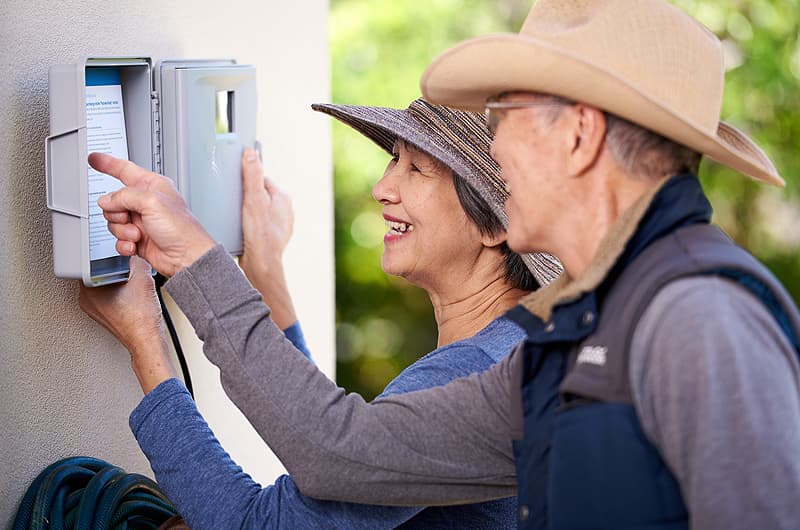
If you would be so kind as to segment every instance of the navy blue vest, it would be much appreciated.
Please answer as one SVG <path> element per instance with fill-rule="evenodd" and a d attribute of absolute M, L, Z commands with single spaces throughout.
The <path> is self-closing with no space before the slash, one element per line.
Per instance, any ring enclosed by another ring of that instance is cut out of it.
<path fill-rule="evenodd" d="M 682 174 L 670 180 L 659 190 L 616 264 L 595 291 L 553 308 L 551 320 L 545 322 L 518 305 L 508 315 L 527 330 L 521 397 L 524 420 L 524 438 L 514 442 L 518 482 L 519 526 L 525 529 L 688 529 L 688 515 L 676 480 L 644 433 L 631 400 L 628 372 L 629 343 L 638 320 L 657 290 L 673 280 L 693 275 L 711 274 L 725 277 L 745 287 L 767 306 L 800 355 L 800 317 L 791 299 L 769 271 L 715 227 L 708 224 L 712 210 L 695 176 Z M 575 363 L 583 346 L 603 344 L 606 363 Z"/>

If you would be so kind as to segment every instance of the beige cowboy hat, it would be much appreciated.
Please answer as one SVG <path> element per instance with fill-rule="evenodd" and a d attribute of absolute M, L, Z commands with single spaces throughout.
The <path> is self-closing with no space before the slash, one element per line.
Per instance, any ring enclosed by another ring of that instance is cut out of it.
<path fill-rule="evenodd" d="M 504 92 L 531 91 L 551 94 L 586 103 L 629 120 L 675 141 L 755 179 L 779 186 L 786 185 L 773 164 L 757 144 L 740 130 L 720 120 L 725 71 L 721 44 L 717 37 L 690 16 L 663 0 L 539 0 L 531 10 L 519 34 L 493 34 L 464 41 L 435 58 L 421 77 L 423 97 L 435 103 L 472 110 L 481 110 L 487 98 Z"/>

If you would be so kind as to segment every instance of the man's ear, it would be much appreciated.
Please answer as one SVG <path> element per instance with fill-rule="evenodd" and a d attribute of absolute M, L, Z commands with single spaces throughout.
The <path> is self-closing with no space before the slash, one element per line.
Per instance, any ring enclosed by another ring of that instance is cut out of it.
<path fill-rule="evenodd" d="M 586 171 L 592 167 L 599 158 L 603 148 L 606 130 L 606 121 L 604 113 L 595 107 L 581 104 L 577 104 L 570 108 L 574 113 L 573 119 L 571 123 L 571 131 L 572 145 L 567 165 L 568 174 L 575 177 L 583 175 Z"/>
<path fill-rule="evenodd" d="M 486 233 L 481 235 L 481 241 L 484 246 L 488 248 L 493 248 L 499 246 L 507 241 L 507 234 L 505 230 L 500 230 L 495 234 L 490 234 Z"/>

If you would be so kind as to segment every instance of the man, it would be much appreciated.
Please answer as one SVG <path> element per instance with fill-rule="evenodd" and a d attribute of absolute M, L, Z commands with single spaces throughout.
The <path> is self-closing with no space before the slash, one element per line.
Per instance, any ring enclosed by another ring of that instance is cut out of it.
<path fill-rule="evenodd" d="M 99 201 L 124 254 L 138 253 L 172 278 L 166 287 L 193 323 L 233 402 L 250 393 L 262 396 L 262 408 L 242 409 L 308 495 L 347 501 L 396 504 L 464 502 L 506 496 L 518 485 L 521 528 L 794 528 L 800 512 L 796 501 L 800 496 L 800 370 L 797 357 L 800 317 L 792 300 L 767 270 L 708 223 L 712 212 L 695 175 L 702 153 L 756 179 L 775 184 L 784 183 L 770 161 L 747 136 L 719 120 L 724 73 L 720 42 L 692 19 L 662 0 L 539 0 L 519 35 L 495 35 L 469 40 L 439 56 L 422 76 L 423 94 L 434 102 L 469 108 L 485 105 L 490 126 L 496 130 L 492 151 L 510 188 L 508 244 L 517 252 L 546 251 L 561 259 L 567 274 L 525 301 L 509 314 L 526 329 L 529 339 L 492 370 L 438 388 L 367 403 L 336 388 L 287 344 L 232 263 L 195 222 L 164 179 L 107 157 L 92 156 L 95 168 L 120 177 L 129 187 Z"/>

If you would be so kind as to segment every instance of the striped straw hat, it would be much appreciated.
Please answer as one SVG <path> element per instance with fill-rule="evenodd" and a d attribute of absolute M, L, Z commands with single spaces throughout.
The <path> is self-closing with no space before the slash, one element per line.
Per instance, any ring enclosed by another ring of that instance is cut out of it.
<path fill-rule="evenodd" d="M 500 168 L 489 154 L 491 138 L 483 115 L 432 104 L 422 99 L 416 99 L 405 110 L 391 108 L 326 104 L 312 104 L 313 109 L 330 115 L 357 130 L 391 155 L 395 139 L 401 139 L 439 160 L 476 190 L 489 205 L 504 227 L 509 223 L 504 207 L 508 194 L 500 175 Z M 546 285 L 561 273 L 563 267 L 555 257 L 542 253 L 522 254 L 523 260 L 541 285 Z"/>

